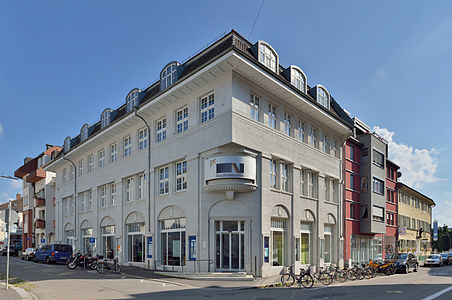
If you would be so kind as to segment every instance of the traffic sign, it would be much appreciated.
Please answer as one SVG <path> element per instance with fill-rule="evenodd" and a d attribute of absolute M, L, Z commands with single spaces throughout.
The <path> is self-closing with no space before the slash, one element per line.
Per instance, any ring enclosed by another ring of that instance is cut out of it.
<path fill-rule="evenodd" d="M 91 244 L 95 243 L 95 238 L 94 237 L 90 237 L 89 239 L 89 243 L 93 243 Z"/>
<path fill-rule="evenodd" d="M 8 223 L 9 209 L 5 209 L 5 210 L 0 211 L 0 218 L 3 222 Z M 12 210 L 11 213 L 11 222 L 13 223 L 18 221 L 19 219 L 17 212 L 14 210 Z"/>
<path fill-rule="evenodd" d="M 435 220 L 433 222 L 433 240 L 436 241 L 438 240 L 438 222 L 439 221 Z"/>

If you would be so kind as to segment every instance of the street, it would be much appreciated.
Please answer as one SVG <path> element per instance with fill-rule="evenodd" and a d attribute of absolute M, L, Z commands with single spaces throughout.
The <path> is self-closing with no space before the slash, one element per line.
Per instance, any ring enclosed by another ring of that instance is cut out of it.
<path fill-rule="evenodd" d="M 452 299 L 452 266 L 446 266 L 438 268 L 427 268 L 421 267 L 417 273 L 397 274 L 390 276 L 378 276 L 372 280 L 353 281 L 326 287 L 320 286 L 309 289 L 287 288 L 252 288 L 253 282 L 238 282 L 196 281 L 155 276 L 151 275 L 147 278 L 131 275 L 107 273 L 102 276 L 95 271 L 88 271 L 78 268 L 74 270 L 67 269 L 65 265 L 49 265 L 24 261 L 14 256 L 11 260 L 11 275 L 30 282 L 32 296 L 37 299 L 98 299 L 150 299 L 207 299 L 211 298 L 222 299 L 306 299 L 373 299 Z M 0 257 L 0 272 L 5 273 L 6 269 L 6 257 Z M 435 297 L 437 293 L 441 291 L 445 292 Z"/>

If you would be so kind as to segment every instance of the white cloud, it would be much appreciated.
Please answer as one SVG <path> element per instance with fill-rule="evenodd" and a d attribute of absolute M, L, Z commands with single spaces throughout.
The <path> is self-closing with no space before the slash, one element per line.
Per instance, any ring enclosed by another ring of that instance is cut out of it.
<path fill-rule="evenodd" d="M 22 193 L 22 182 L 18 180 L 9 180 L 9 184 L 12 189 L 13 189 L 18 193 Z"/>
<path fill-rule="evenodd" d="M 450 228 L 452 225 L 452 201 L 445 200 L 437 204 L 436 208 L 433 208 L 433 219 L 437 219 L 438 221 L 438 225 L 441 226 L 445 224 L 449 226 Z"/>
<path fill-rule="evenodd" d="M 0 135 L 1 137 L 4 131 L 2 124 L 0 122 Z"/>
<path fill-rule="evenodd" d="M 381 128 L 377 126 L 373 130 L 385 139 L 388 143 L 389 152 L 388 156 L 390 160 L 394 162 L 401 167 L 400 171 L 402 174 L 401 181 L 406 184 L 414 188 L 421 188 L 426 184 L 438 181 L 439 179 L 435 174 L 437 170 L 438 164 L 437 156 L 440 152 L 434 148 L 428 149 L 419 149 L 402 143 L 398 143 L 393 140 L 394 133 L 385 128 Z"/>

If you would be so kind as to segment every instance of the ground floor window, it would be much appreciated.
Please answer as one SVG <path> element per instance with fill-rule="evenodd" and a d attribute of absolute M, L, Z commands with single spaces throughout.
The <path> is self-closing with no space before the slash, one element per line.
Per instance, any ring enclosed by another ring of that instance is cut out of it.
<path fill-rule="evenodd" d="M 328 264 L 332 262 L 333 246 L 333 225 L 326 225 L 325 223 L 324 228 L 324 263 Z"/>
<path fill-rule="evenodd" d="M 160 221 L 161 245 L 161 254 L 163 266 L 164 265 L 182 266 L 185 265 L 186 255 L 185 249 L 186 239 L 186 218 L 174 218 Z"/>
<path fill-rule="evenodd" d="M 216 243 L 216 268 L 220 270 L 240 270 L 244 269 L 244 252 L 245 244 L 244 242 L 245 226 L 245 221 L 215 221 Z"/>
<path fill-rule="evenodd" d="M 312 243 L 311 239 L 312 237 L 312 223 L 308 223 L 302 222 L 301 225 L 301 239 L 300 237 L 301 244 L 300 251 L 301 249 L 300 262 L 303 264 L 309 264 L 311 263 Z"/>
<path fill-rule="evenodd" d="M 128 262 L 144 262 L 144 233 L 143 235 L 144 227 L 144 223 L 137 223 L 127 224 L 128 249 Z"/>
<path fill-rule="evenodd" d="M 359 263 L 357 264 L 368 263 L 372 259 L 382 259 L 382 237 L 376 237 L 357 235 L 351 235 L 351 259 L 353 263 Z"/>
<path fill-rule="evenodd" d="M 116 226 L 112 225 L 110 226 L 106 226 L 102 227 L 102 246 L 103 256 L 106 258 L 112 259 L 116 256 L 115 249 L 116 248 L 114 235 L 115 233 L 115 227 Z"/>
<path fill-rule="evenodd" d="M 285 253 L 286 235 L 286 224 L 285 219 L 281 218 L 271 218 L 271 239 L 272 247 L 271 245 L 272 253 L 272 266 L 284 266 L 286 257 Z"/>
<path fill-rule="evenodd" d="M 72 246 L 74 251 L 74 230 L 66 230 L 64 233 L 64 237 L 65 243 Z"/>
<path fill-rule="evenodd" d="M 93 236 L 93 229 L 91 228 L 84 228 L 86 229 L 81 229 L 82 245 L 82 253 L 91 252 L 93 252 L 95 243 L 90 243 L 90 238 L 94 237 Z"/>

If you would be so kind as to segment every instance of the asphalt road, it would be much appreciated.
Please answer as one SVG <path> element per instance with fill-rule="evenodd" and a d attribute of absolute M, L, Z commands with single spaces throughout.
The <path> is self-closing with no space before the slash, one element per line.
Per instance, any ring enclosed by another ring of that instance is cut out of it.
<path fill-rule="evenodd" d="M 375 279 L 349 282 L 325 287 L 318 287 L 310 289 L 286 288 L 246 288 L 243 282 L 234 287 L 234 283 L 229 283 L 227 288 L 218 282 L 206 282 L 174 279 L 168 278 L 151 278 L 145 279 L 119 274 L 108 273 L 101 275 L 94 271 L 85 271 L 80 269 L 70 270 L 63 265 L 47 265 L 24 261 L 17 258 L 11 258 L 11 274 L 23 280 L 29 281 L 32 285 L 31 291 L 36 298 L 43 299 L 154 299 L 250 299 L 268 300 L 273 299 L 403 299 L 452 300 L 452 265 L 439 268 L 427 268 L 421 267 L 417 273 L 397 274 L 390 276 L 379 276 Z M 0 272 L 5 273 L 6 269 L 6 257 L 0 257 Z"/>

